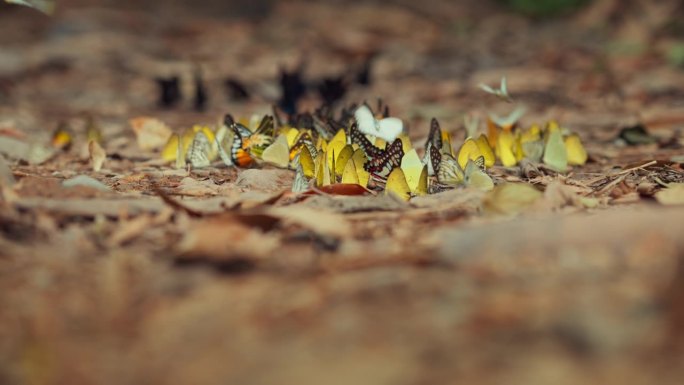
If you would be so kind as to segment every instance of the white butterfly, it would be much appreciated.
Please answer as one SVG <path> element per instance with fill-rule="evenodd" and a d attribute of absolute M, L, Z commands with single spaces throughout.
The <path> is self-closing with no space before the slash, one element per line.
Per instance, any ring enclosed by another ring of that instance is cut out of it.
<path fill-rule="evenodd" d="M 490 119 L 497 125 L 500 127 L 504 127 L 511 126 L 516 123 L 523 116 L 526 111 L 525 107 L 519 106 L 508 115 L 509 116 L 501 117 L 493 113 L 489 114 Z"/>
<path fill-rule="evenodd" d="M 206 135 L 202 132 L 197 132 L 194 137 L 188 152 L 188 159 L 194 168 L 201 168 L 209 166 L 211 162 L 208 157 L 208 153 L 211 145 Z"/>
<path fill-rule="evenodd" d="M 21 5 L 33 8 L 38 10 L 46 14 L 51 15 L 54 11 L 55 5 L 55 1 L 51 0 L 4 0 L 8 3 Z"/>
<path fill-rule="evenodd" d="M 374 117 L 372 112 L 366 105 L 362 105 L 353 112 L 360 132 L 366 134 L 381 138 L 388 143 L 393 142 L 403 130 L 403 122 L 398 118 L 391 117 L 385 118 L 379 120 Z"/>
<path fill-rule="evenodd" d="M 512 97 L 508 94 L 506 78 L 504 75 L 501 80 L 500 86 L 497 90 L 485 84 L 481 83 L 478 87 L 486 92 L 496 96 L 505 101 L 509 102 L 509 103 L 513 102 Z"/>

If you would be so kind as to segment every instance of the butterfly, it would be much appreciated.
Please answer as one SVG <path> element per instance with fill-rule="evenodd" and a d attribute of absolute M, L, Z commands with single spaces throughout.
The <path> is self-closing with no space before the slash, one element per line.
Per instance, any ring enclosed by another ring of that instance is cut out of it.
<path fill-rule="evenodd" d="M 499 89 L 495 89 L 485 84 L 481 83 L 479 86 L 479 88 L 490 94 L 494 95 L 503 100 L 507 102 L 512 103 L 513 101 L 511 97 L 508 92 L 507 85 L 506 77 L 504 76 L 501 80 Z"/>
<path fill-rule="evenodd" d="M 582 144 L 580 139 L 577 134 L 572 134 L 567 136 L 564 141 L 567 152 L 568 163 L 572 165 L 582 165 L 586 163 L 588 156 L 586 150 Z"/>
<path fill-rule="evenodd" d="M 294 160 L 294 156 L 301 151 L 303 147 L 306 147 L 311 155 L 312 158 L 315 158 L 318 154 L 318 152 L 309 133 L 303 132 L 297 139 L 293 145 L 290 150 L 290 158 Z"/>
<path fill-rule="evenodd" d="M 66 122 L 61 122 L 55 130 L 52 135 L 51 143 L 53 147 L 61 150 L 68 151 L 72 144 L 73 140 L 73 135 L 71 131 Z"/>
<path fill-rule="evenodd" d="M 556 129 L 552 130 L 549 130 L 546 140 L 542 161 L 555 171 L 562 172 L 566 171 L 568 164 L 568 157 L 567 150 L 564 143 L 560 129 Z"/>
<path fill-rule="evenodd" d="M 485 171 L 485 159 L 483 155 L 475 159 L 468 159 L 465 168 L 461 168 L 457 160 L 449 154 L 442 154 L 443 156 L 438 169 L 438 182 L 444 185 L 451 186 L 459 185 L 463 184 L 483 189 L 492 189 L 493 183 Z"/>
<path fill-rule="evenodd" d="M 390 172 L 385 185 L 385 194 L 393 194 L 398 197 L 405 201 L 409 200 L 411 196 L 411 191 L 408 184 L 406 180 L 405 174 L 401 168 L 396 168 Z"/>
<path fill-rule="evenodd" d="M 363 151 L 368 159 L 371 159 L 380 157 L 384 151 L 372 144 L 364 134 L 360 132 L 356 123 L 353 123 L 350 129 L 350 134 L 351 142 L 357 144 Z"/>
<path fill-rule="evenodd" d="M 428 137 L 426 143 L 425 142 L 426 153 L 428 153 L 427 149 L 429 144 L 431 144 L 439 150 L 441 150 L 443 145 L 441 129 L 439 123 L 436 118 L 432 118 L 430 125 L 430 129 Z"/>
<path fill-rule="evenodd" d="M 492 122 L 505 131 L 510 131 L 514 129 L 517 124 L 519 119 L 523 116 L 526 111 L 524 107 L 517 107 L 508 115 L 504 117 L 499 117 L 498 115 L 491 113 L 489 114 L 489 118 Z"/>
<path fill-rule="evenodd" d="M 423 164 L 420 158 L 419 158 L 415 149 L 412 149 L 406 153 L 402 159 L 401 164 L 401 169 L 402 169 L 407 183 L 412 193 L 421 194 L 427 190 L 427 166 Z"/>
<path fill-rule="evenodd" d="M 269 146 L 264 150 L 261 156 L 262 160 L 280 167 L 283 168 L 287 168 L 289 164 L 290 160 L 289 155 L 290 154 L 288 145 L 287 138 L 284 134 L 280 134 L 276 140 Z"/>
<path fill-rule="evenodd" d="M 187 157 L 191 164 L 193 168 L 200 168 L 209 166 L 211 162 L 208 155 L 211 147 L 209 139 L 205 133 L 199 130 L 195 135 L 191 144 L 188 152 Z"/>
<path fill-rule="evenodd" d="M 395 139 L 395 141 L 384 151 L 379 156 L 370 158 L 364 165 L 364 169 L 374 175 L 385 179 L 393 169 L 397 167 L 400 167 L 401 161 L 404 155 L 403 146 L 400 139 Z"/>
<path fill-rule="evenodd" d="M 441 151 L 430 142 L 428 142 L 427 145 L 424 157 L 423 158 L 422 163 L 427 166 L 428 175 L 433 176 L 437 174 L 440 166 L 442 155 Z"/>
<path fill-rule="evenodd" d="M 33 8 L 38 10 L 48 15 L 50 15 L 54 12 L 56 1 L 52 0 L 4 0 L 8 3 L 21 5 Z"/>
<path fill-rule="evenodd" d="M 439 183 L 446 185 L 452 186 L 457 185 L 462 183 L 464 179 L 464 174 L 461 168 L 455 158 L 449 154 L 442 154 L 441 160 L 439 163 L 437 171 L 437 179 Z"/>
<path fill-rule="evenodd" d="M 310 179 L 305 175 L 304 168 L 300 160 L 300 152 L 295 156 L 294 161 L 296 162 L 297 166 L 295 170 L 295 176 L 293 181 L 292 190 L 290 191 L 297 193 L 303 192 L 309 189 L 310 183 Z"/>
<path fill-rule="evenodd" d="M 272 116 L 265 116 L 254 133 L 253 133 L 245 126 L 237 122 L 228 113 L 224 118 L 224 124 L 233 131 L 234 137 L 231 149 L 231 157 L 232 163 L 241 167 L 246 167 L 253 163 L 254 159 L 252 155 L 260 156 L 265 148 L 269 146 L 273 141 L 274 125 Z"/>
<path fill-rule="evenodd" d="M 374 116 L 369 107 L 365 105 L 362 105 L 354 111 L 354 117 L 359 129 L 362 133 L 381 138 L 388 142 L 394 141 L 403 130 L 403 124 L 400 119 L 392 117 L 386 117 L 378 120 Z"/>

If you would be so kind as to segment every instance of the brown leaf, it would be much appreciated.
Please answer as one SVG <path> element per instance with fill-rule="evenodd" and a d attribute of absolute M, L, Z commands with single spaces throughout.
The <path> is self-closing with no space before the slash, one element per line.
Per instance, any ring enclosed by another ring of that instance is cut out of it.
<path fill-rule="evenodd" d="M 191 222 L 190 227 L 186 230 L 178 247 L 181 254 L 180 260 L 188 261 L 192 260 L 219 263 L 239 259 L 247 259 L 253 261 L 264 259 L 274 254 L 280 245 L 280 240 L 278 236 L 271 233 L 266 233 L 254 227 L 245 225 L 241 220 L 231 215 L 222 216 L 199 220 Z"/>
<path fill-rule="evenodd" d="M 358 184 L 353 184 L 337 183 L 335 184 L 318 187 L 312 190 L 305 192 L 305 194 L 310 195 L 323 193 L 333 195 L 342 195 L 351 196 L 366 195 L 373 194 L 369 190 Z"/>
<path fill-rule="evenodd" d="M 287 170 L 273 169 L 249 169 L 240 172 L 235 183 L 238 186 L 247 189 L 271 192 L 279 191 L 290 188 L 293 180 L 293 173 Z"/>

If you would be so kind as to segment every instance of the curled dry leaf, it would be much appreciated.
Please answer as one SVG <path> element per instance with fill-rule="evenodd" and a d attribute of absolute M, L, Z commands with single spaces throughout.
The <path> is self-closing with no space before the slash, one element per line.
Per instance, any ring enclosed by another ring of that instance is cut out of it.
<path fill-rule="evenodd" d="M 89 157 L 91 165 L 94 171 L 98 172 L 101 170 L 105 160 L 106 160 L 106 153 L 104 149 L 100 145 L 97 141 L 91 140 L 88 145 Z"/>
<path fill-rule="evenodd" d="M 164 123 L 156 118 L 146 117 L 139 117 L 128 120 L 136 136 L 138 145 L 142 150 L 152 150 L 163 147 L 165 145 L 172 133 L 171 129 Z"/>

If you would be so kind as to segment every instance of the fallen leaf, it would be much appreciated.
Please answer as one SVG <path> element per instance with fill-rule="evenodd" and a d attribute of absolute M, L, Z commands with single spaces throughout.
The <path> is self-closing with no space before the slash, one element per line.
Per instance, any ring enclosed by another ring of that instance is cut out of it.
<path fill-rule="evenodd" d="M 256 228 L 245 225 L 231 215 L 225 215 L 191 222 L 189 228 L 185 231 L 182 239 L 178 246 L 181 261 L 195 261 L 219 264 L 242 259 L 246 259 L 252 262 L 266 258 L 275 254 L 281 243 L 279 237 L 273 234 L 264 232 Z"/>
<path fill-rule="evenodd" d="M 152 217 L 148 215 L 140 215 L 131 220 L 123 221 L 115 231 L 111 235 L 108 240 L 110 247 L 118 246 L 132 240 L 146 231 L 149 228 L 153 221 Z"/>
<path fill-rule="evenodd" d="M 144 150 L 153 150 L 164 146 L 172 134 L 172 132 L 166 124 L 156 118 L 146 117 L 139 117 L 128 120 L 131 126 L 136 135 L 138 146 Z"/>
<path fill-rule="evenodd" d="M 680 205 L 684 204 L 684 183 L 675 183 L 669 184 L 666 188 L 654 194 L 657 201 L 661 204 L 666 205 Z"/>
<path fill-rule="evenodd" d="M 293 173 L 287 170 L 271 169 L 250 169 L 240 172 L 236 181 L 236 185 L 242 188 L 263 191 L 277 191 L 290 188 L 293 178 Z"/>
<path fill-rule="evenodd" d="M 177 194 L 181 195 L 202 197 L 203 196 L 209 196 L 216 195 L 220 187 L 211 180 L 202 180 L 204 181 L 197 180 L 191 177 L 184 177 L 181 181 L 176 191 Z"/>
<path fill-rule="evenodd" d="M 348 196 L 359 195 L 365 195 L 370 194 L 369 190 L 358 184 L 344 183 L 337 183 L 335 184 L 318 187 L 316 189 L 312 190 L 306 192 L 305 195 L 311 195 L 323 193 L 333 195 L 344 195 Z"/>
<path fill-rule="evenodd" d="M 530 185 L 522 183 L 505 183 L 497 186 L 484 197 L 483 202 L 484 208 L 489 212 L 508 215 L 518 214 L 534 204 L 543 194 L 539 191 Z"/>
<path fill-rule="evenodd" d="M 111 189 L 107 186 L 101 182 L 91 177 L 84 175 L 79 175 L 72 178 L 64 180 L 61 184 L 65 187 L 72 187 L 81 186 L 93 188 L 102 191 L 111 191 Z"/>
<path fill-rule="evenodd" d="M 284 225 L 297 225 L 305 228 L 315 233 L 336 238 L 342 238 L 351 235 L 351 225 L 343 216 L 329 211 L 296 205 L 296 206 L 275 207 L 268 210 L 267 213 L 278 217 L 282 219 Z"/>

